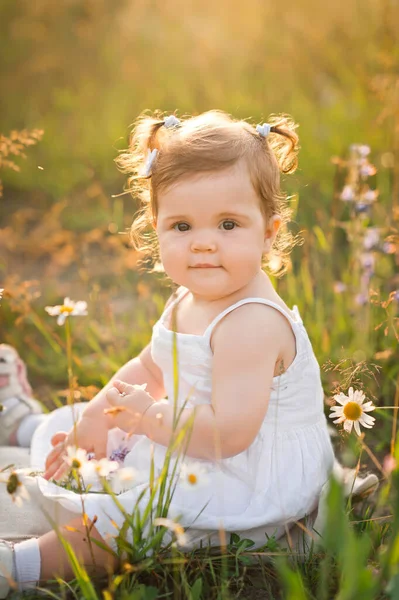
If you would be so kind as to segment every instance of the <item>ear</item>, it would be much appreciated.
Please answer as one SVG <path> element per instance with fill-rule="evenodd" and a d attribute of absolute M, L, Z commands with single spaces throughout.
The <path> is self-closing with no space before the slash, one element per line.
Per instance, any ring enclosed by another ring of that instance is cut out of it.
<path fill-rule="evenodd" d="M 264 253 L 268 253 L 271 249 L 282 221 L 280 215 L 273 215 L 269 220 L 266 227 L 265 231 L 264 244 L 264 250 L 263 248 Z"/>

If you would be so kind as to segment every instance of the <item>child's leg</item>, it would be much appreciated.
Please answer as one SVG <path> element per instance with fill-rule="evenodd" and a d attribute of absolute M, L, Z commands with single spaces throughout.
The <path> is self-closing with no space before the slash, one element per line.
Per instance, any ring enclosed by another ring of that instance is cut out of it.
<path fill-rule="evenodd" d="M 23 482 L 30 497 L 22 507 L 17 506 L 8 492 L 4 483 L 0 484 L 0 538 L 15 542 L 14 551 L 15 562 L 14 576 L 20 583 L 31 581 L 33 572 L 35 581 L 40 579 L 44 582 L 59 575 L 66 580 L 75 577 L 68 558 L 55 530 L 54 531 L 48 517 L 56 524 L 62 537 L 71 545 L 79 560 L 92 574 L 103 574 L 114 571 L 118 563 L 113 553 L 98 547 L 91 539 L 95 539 L 108 548 L 106 543 L 89 521 L 85 526 L 81 516 L 65 508 L 57 502 L 43 496 L 37 484 L 37 478 L 25 476 L 28 469 L 15 471 Z M 17 541 L 30 537 L 38 539 L 35 551 L 35 539 L 29 543 Z M 0 589 L 1 585 L 2 568 L 0 568 Z M 1 563 L 1 551 L 0 554 L 0 567 L 5 567 Z"/>
<path fill-rule="evenodd" d="M 70 544 L 78 559 L 80 564 L 84 566 L 90 575 L 99 576 L 114 572 L 117 568 L 119 563 L 110 548 L 109 552 L 97 546 L 92 540 L 96 540 L 106 546 L 105 541 L 89 521 L 87 525 L 89 532 L 90 542 L 88 538 L 86 528 L 82 522 L 83 518 L 79 517 L 68 523 L 67 528 L 61 527 L 60 531 L 64 539 Z M 42 584 L 58 575 L 67 581 L 74 578 L 73 570 L 65 551 L 55 531 L 51 531 L 39 538 L 39 545 L 41 560 L 40 580 Z"/>

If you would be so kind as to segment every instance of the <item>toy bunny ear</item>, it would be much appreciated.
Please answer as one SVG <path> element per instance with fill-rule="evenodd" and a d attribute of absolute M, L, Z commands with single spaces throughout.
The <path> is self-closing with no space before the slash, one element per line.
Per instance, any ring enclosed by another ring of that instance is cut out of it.
<path fill-rule="evenodd" d="M 30 397 L 32 396 L 32 389 L 28 381 L 27 377 L 27 373 L 25 364 L 19 357 L 16 359 L 17 367 L 17 374 L 18 380 L 25 394 Z"/>

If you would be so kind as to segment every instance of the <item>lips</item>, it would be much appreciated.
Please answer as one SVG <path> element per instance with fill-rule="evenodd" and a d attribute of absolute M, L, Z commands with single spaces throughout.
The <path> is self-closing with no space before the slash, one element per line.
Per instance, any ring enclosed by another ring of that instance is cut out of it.
<path fill-rule="evenodd" d="M 195 265 L 192 267 L 190 268 L 219 268 L 218 266 L 207 264 L 198 264 L 200 265 Z"/>

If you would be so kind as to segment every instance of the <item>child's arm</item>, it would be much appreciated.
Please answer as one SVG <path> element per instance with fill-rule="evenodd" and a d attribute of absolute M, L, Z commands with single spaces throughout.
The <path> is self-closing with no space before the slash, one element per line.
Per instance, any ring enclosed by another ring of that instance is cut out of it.
<path fill-rule="evenodd" d="M 113 417 L 104 411 L 111 406 L 107 400 L 107 391 L 113 387 L 114 379 L 122 377 L 131 384 L 147 384 L 147 390 L 156 401 L 165 396 L 162 373 L 152 361 L 150 354 L 150 344 L 137 357 L 129 361 L 116 373 L 102 390 L 90 401 L 73 428 L 68 433 L 58 432 L 52 438 L 53 449 L 46 458 L 44 478 L 59 479 L 67 469 L 64 460 L 66 456 L 66 448 L 71 445 L 80 447 L 88 452 L 94 452 L 97 459 L 105 457 L 109 430 L 117 426 Z"/>
<path fill-rule="evenodd" d="M 234 456 L 248 448 L 256 436 L 266 413 L 275 365 L 281 349 L 291 342 L 292 330 L 286 318 L 272 308 L 256 304 L 243 306 L 226 316 L 220 323 L 213 336 L 214 350 L 212 390 L 212 405 L 202 405 L 184 410 L 177 429 L 181 430 L 194 417 L 194 423 L 186 455 L 204 459 Z M 143 434 L 158 443 L 168 446 L 173 430 L 173 407 L 169 404 L 153 401 L 141 390 L 134 390 L 122 383 L 111 389 L 107 395 L 111 405 L 125 405 L 127 412 L 115 417 L 124 421 L 116 424 L 124 430 L 134 427 L 136 433 Z M 135 418 L 130 424 L 127 415 L 134 414 Z M 128 394 L 124 398 L 119 395 L 123 390 Z"/>
<path fill-rule="evenodd" d="M 46 459 L 46 470 L 44 475 L 45 479 L 58 479 L 65 473 L 65 466 L 66 446 L 71 445 L 77 445 L 85 450 L 95 452 L 97 459 L 105 456 L 108 435 L 108 431 L 114 427 L 118 426 L 113 418 L 104 411 L 110 406 L 107 400 L 107 391 L 113 387 L 114 380 L 119 378 L 131 384 L 147 384 L 147 391 L 155 401 L 165 396 L 162 372 L 153 361 L 151 355 L 151 344 L 148 344 L 139 355 L 122 366 L 106 385 L 88 404 L 74 428 L 67 434 L 63 432 L 56 433 L 52 439 L 54 447 Z M 165 308 L 170 304 L 175 297 L 173 293 L 166 303 Z"/>

